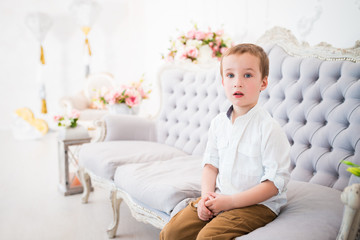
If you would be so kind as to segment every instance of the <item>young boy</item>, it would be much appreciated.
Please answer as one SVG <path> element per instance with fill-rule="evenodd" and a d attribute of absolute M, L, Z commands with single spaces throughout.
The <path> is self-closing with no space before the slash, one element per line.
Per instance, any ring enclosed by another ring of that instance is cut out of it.
<path fill-rule="evenodd" d="M 211 239 L 231 239 L 248 233 L 274 220 L 279 213 L 281 207 L 287 202 L 286 195 L 286 188 L 289 178 L 289 172 L 290 160 L 289 156 L 290 148 L 287 138 L 280 126 L 268 113 L 257 104 L 260 93 L 266 88 L 268 83 L 269 61 L 267 56 L 261 47 L 251 44 L 239 44 L 229 49 L 222 57 L 220 68 L 224 90 L 232 105 L 226 113 L 221 113 L 213 119 L 209 131 L 208 141 L 203 160 L 202 187 L 201 197 L 174 216 L 164 228 L 160 234 L 160 239 L 172 240 Z"/>

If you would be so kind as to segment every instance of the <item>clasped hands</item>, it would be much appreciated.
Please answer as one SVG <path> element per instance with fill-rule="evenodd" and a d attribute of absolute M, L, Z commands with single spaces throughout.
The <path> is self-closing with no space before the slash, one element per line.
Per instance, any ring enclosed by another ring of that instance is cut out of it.
<path fill-rule="evenodd" d="M 199 219 L 204 220 L 202 221 L 207 221 L 218 215 L 220 212 L 232 209 L 231 205 L 232 201 L 232 197 L 229 195 L 224 195 L 212 192 L 205 194 L 198 203 L 197 210 L 198 215 Z"/>

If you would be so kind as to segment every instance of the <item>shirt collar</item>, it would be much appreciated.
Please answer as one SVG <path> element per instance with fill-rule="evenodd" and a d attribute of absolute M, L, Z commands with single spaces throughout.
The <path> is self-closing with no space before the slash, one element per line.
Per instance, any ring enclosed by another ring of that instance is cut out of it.
<path fill-rule="evenodd" d="M 233 111 L 233 105 L 231 105 L 228 110 L 226 114 L 229 119 L 230 121 L 231 119 L 231 115 Z"/>
<path fill-rule="evenodd" d="M 226 114 L 226 116 L 227 116 L 229 120 L 231 120 L 231 116 L 233 111 L 233 105 L 231 105 L 228 110 Z M 244 116 L 246 115 L 250 115 L 252 114 L 248 114 L 256 111 L 254 110 L 258 108 L 258 104 L 256 104 L 253 108 L 248 111 Z"/>

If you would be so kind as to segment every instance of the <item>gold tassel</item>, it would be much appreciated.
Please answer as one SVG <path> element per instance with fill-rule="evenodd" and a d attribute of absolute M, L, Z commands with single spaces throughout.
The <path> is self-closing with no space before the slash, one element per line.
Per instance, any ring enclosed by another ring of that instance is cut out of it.
<path fill-rule="evenodd" d="M 88 51 L 90 57 L 91 55 L 91 51 L 89 43 L 88 38 L 85 39 L 85 43 L 88 47 Z"/>
<path fill-rule="evenodd" d="M 85 26 L 81 28 L 83 29 L 82 30 L 86 36 L 87 36 L 91 29 L 90 27 Z"/>
<path fill-rule="evenodd" d="M 42 99 L 42 102 L 41 113 L 46 114 L 47 112 L 46 100 L 44 99 Z"/>
<path fill-rule="evenodd" d="M 85 26 L 83 27 L 82 28 L 83 33 L 84 31 L 85 37 L 85 45 L 87 45 L 88 49 L 89 56 L 91 56 L 92 52 L 91 54 L 91 49 L 89 44 L 89 40 L 88 40 L 87 36 L 91 29 L 90 27 Z"/>
<path fill-rule="evenodd" d="M 41 53 L 40 60 L 43 65 L 45 64 L 45 60 L 43 47 L 41 44 Z"/>

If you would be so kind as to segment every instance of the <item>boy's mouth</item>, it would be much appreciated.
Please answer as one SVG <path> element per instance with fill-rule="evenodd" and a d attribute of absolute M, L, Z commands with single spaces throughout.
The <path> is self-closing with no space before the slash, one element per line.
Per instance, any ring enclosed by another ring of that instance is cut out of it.
<path fill-rule="evenodd" d="M 241 92 L 240 91 L 236 91 L 233 95 L 233 96 L 238 98 L 243 96 L 245 95 Z"/>

